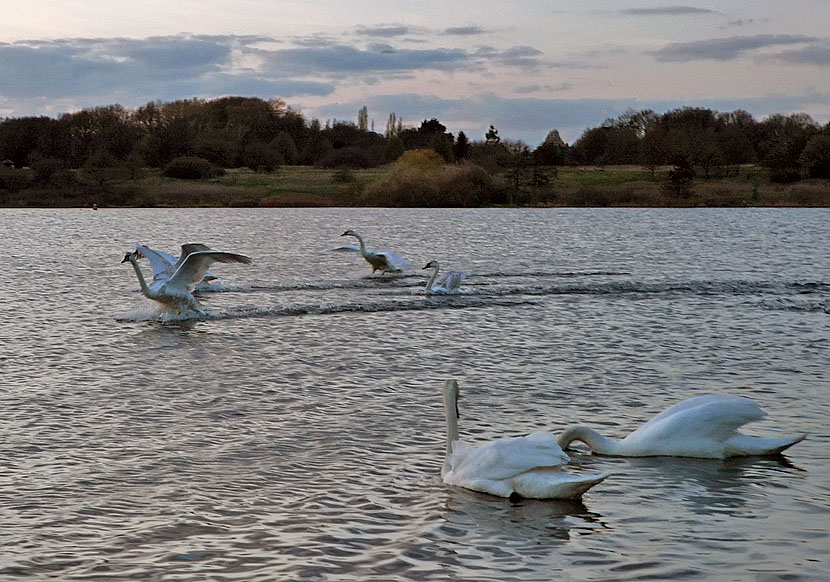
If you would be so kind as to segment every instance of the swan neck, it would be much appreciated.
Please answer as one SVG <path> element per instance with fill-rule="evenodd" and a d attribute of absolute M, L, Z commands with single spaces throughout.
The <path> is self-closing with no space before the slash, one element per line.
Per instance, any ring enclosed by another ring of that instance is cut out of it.
<path fill-rule="evenodd" d="M 137 262 L 134 258 L 131 258 L 130 261 L 134 269 L 138 279 L 140 286 L 142 292 L 145 296 L 150 297 L 150 291 L 147 285 L 143 275 Z"/>
<path fill-rule="evenodd" d="M 437 276 L 439 271 L 439 267 L 438 266 L 432 267 L 433 271 L 428 280 L 426 284 L 425 290 L 427 293 L 431 291 L 435 280 Z"/>
<path fill-rule="evenodd" d="M 444 402 L 446 418 L 446 452 L 447 456 L 451 455 L 453 442 L 458 441 L 458 420 L 457 397 L 457 392 L 451 389 L 449 382 L 444 391 Z"/>
<path fill-rule="evenodd" d="M 365 256 L 367 254 L 367 250 L 366 249 L 365 244 L 361 236 L 355 233 L 351 236 L 354 236 L 358 240 L 360 248 L 360 252 Z"/>
<path fill-rule="evenodd" d="M 591 428 L 583 426 L 574 426 L 566 429 L 558 439 L 558 444 L 562 449 L 566 449 L 572 441 L 578 441 L 588 445 L 593 452 L 598 454 L 613 455 L 618 452 L 619 446 L 618 442 L 602 435 L 597 431 Z"/>

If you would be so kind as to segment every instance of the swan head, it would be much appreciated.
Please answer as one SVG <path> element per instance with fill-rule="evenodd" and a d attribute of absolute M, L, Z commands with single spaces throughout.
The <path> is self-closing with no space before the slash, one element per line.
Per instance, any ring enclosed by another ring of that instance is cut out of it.
<path fill-rule="evenodd" d="M 133 251 L 135 252 L 130 252 L 126 253 L 122 261 L 121 262 L 122 264 L 126 262 L 131 262 L 135 260 L 137 256 L 137 251 Z"/>
<path fill-rule="evenodd" d="M 422 269 L 422 270 L 426 269 L 435 268 L 439 268 L 439 265 L 437 261 L 433 260 L 430 260 Z"/>
<path fill-rule="evenodd" d="M 350 230 L 347 230 L 339 236 L 357 236 L 357 235 L 353 230 L 349 229 Z"/>

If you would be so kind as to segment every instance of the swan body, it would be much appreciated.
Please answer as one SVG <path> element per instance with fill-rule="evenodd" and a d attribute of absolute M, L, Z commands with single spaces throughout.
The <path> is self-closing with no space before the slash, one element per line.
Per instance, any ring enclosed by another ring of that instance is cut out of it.
<path fill-rule="evenodd" d="M 139 250 L 126 254 L 122 262 L 130 262 L 134 268 L 142 293 L 148 298 L 160 303 L 168 308 L 180 313 L 187 310 L 202 312 L 200 305 L 193 295 L 194 288 L 205 276 L 210 265 L 215 262 L 251 264 L 251 259 L 244 255 L 222 251 L 208 250 L 193 250 L 185 255 L 170 277 L 156 277 L 148 286 L 138 264 Z"/>
<path fill-rule="evenodd" d="M 526 436 L 503 438 L 490 441 L 478 447 L 474 447 L 458 439 L 458 383 L 454 380 L 449 380 L 444 384 L 443 393 L 447 426 L 446 456 L 441 472 L 442 480 L 448 484 L 503 497 L 517 496 L 544 499 L 578 499 L 589 489 L 606 478 L 607 474 L 575 475 L 562 470 L 570 459 L 559 446 L 552 434 L 540 431 Z"/>
<path fill-rule="evenodd" d="M 396 253 L 389 251 L 375 251 L 367 249 L 361 236 L 352 230 L 347 230 L 340 236 L 352 236 L 358 239 L 359 245 L 343 245 L 336 247 L 330 250 L 338 250 L 359 251 L 363 257 L 372 267 L 372 274 L 380 270 L 382 274 L 388 272 L 398 273 L 409 266 L 408 261 Z"/>
<path fill-rule="evenodd" d="M 178 258 L 166 252 L 153 249 L 136 241 L 135 248 L 139 256 L 148 259 L 151 265 L 153 272 L 153 283 L 162 280 L 169 279 L 189 254 L 196 251 L 201 251 L 212 250 L 208 246 L 198 243 L 188 243 L 181 246 L 181 253 Z M 210 282 L 218 278 L 210 273 L 206 273 L 202 280 L 195 287 L 194 291 L 204 291 L 212 289 Z"/>
<path fill-rule="evenodd" d="M 425 287 L 425 294 L 451 294 L 460 292 L 459 288 L 461 284 L 467 277 L 466 273 L 459 271 L 451 271 L 445 272 L 436 282 L 440 267 L 438 261 L 432 260 L 425 265 L 422 269 L 434 269 L 428 280 Z"/>
<path fill-rule="evenodd" d="M 781 437 L 762 437 L 746 435 L 737 430 L 745 424 L 764 418 L 765 414 L 756 402 L 746 397 L 727 395 L 704 395 L 685 400 L 672 406 L 655 416 L 639 428 L 621 440 L 608 438 L 591 428 L 583 426 L 568 427 L 558 439 L 559 446 L 566 449 L 572 441 L 580 441 L 588 445 L 594 453 L 602 455 L 632 457 L 657 456 L 669 456 L 722 459 L 730 457 L 778 454 L 807 437 L 805 433 Z"/>

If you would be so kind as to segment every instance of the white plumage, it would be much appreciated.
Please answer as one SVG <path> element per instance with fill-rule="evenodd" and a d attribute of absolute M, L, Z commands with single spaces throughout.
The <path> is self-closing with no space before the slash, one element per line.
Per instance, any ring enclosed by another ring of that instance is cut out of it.
<path fill-rule="evenodd" d="M 461 292 L 459 288 L 463 281 L 467 278 L 467 273 L 460 271 L 449 271 L 442 274 L 441 278 L 437 279 L 440 267 L 438 261 L 432 260 L 423 267 L 423 269 L 434 269 L 428 280 L 424 289 L 425 294 L 451 294 Z"/>
<path fill-rule="evenodd" d="M 140 243 L 136 242 L 135 247 L 141 257 L 147 258 L 150 262 L 153 273 L 153 283 L 163 280 L 169 279 L 189 254 L 196 251 L 203 251 L 212 250 L 207 245 L 196 243 L 189 243 L 181 245 L 181 253 L 179 257 L 175 257 L 167 252 L 156 250 Z M 207 291 L 213 289 L 209 283 L 215 280 L 219 277 L 210 273 L 206 273 L 202 280 L 196 284 L 194 291 Z"/>
<path fill-rule="evenodd" d="M 514 495 L 531 498 L 579 499 L 589 489 L 606 478 L 607 474 L 577 475 L 566 472 L 563 468 L 570 459 L 558 445 L 554 436 L 546 432 L 536 432 L 526 436 L 495 439 L 476 448 L 458 439 L 458 410 L 457 405 L 459 390 L 456 380 L 450 380 L 445 383 L 443 391 L 447 428 L 446 456 L 441 473 L 445 483 L 502 497 Z"/>
<path fill-rule="evenodd" d="M 193 293 L 194 288 L 205 276 L 210 265 L 216 262 L 251 264 L 251 259 L 244 255 L 222 251 L 208 250 L 196 250 L 183 255 L 173 273 L 169 277 L 161 276 L 155 278 L 148 286 L 138 264 L 139 250 L 126 254 L 122 262 L 130 262 L 134 269 L 140 285 L 141 291 L 146 297 L 160 303 L 170 309 L 180 313 L 189 310 L 201 312 L 201 308 Z"/>
<path fill-rule="evenodd" d="M 340 236 L 352 236 L 358 239 L 360 245 L 343 245 L 336 247 L 330 250 L 343 251 L 359 251 L 363 257 L 372 267 L 372 272 L 381 271 L 382 274 L 388 272 L 399 273 L 409 266 L 408 261 L 396 253 L 389 251 L 375 251 L 367 249 L 361 236 L 352 230 L 347 230 Z"/>
<path fill-rule="evenodd" d="M 588 445 L 594 453 L 611 456 L 668 456 L 723 459 L 727 457 L 777 454 L 804 439 L 806 434 L 778 437 L 761 437 L 746 435 L 737 430 L 744 425 L 764 418 L 765 414 L 757 403 L 746 397 L 727 395 L 703 395 L 686 400 L 672 406 L 655 416 L 639 428 L 621 440 L 607 438 L 588 426 L 575 426 L 567 428 L 558 439 L 561 448 L 567 448 L 572 441 L 580 441 Z"/>

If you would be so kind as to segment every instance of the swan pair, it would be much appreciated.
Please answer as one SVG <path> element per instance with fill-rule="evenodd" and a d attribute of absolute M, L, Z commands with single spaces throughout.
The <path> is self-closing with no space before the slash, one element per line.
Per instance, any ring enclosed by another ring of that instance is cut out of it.
<path fill-rule="evenodd" d="M 779 453 L 804 439 L 806 434 L 781 437 L 756 437 L 739 433 L 737 429 L 749 422 L 762 419 L 765 415 L 755 401 L 743 397 L 724 395 L 710 395 L 695 397 L 671 406 L 619 442 L 605 437 L 592 429 L 581 426 L 570 427 L 557 439 L 549 432 L 536 432 L 524 437 L 502 438 L 490 441 L 476 448 L 458 439 L 458 383 L 448 379 L 443 390 L 447 430 L 446 455 L 441 474 L 445 483 L 504 497 L 517 496 L 535 498 L 579 499 L 586 491 L 606 478 L 608 474 L 574 475 L 563 470 L 570 459 L 563 450 L 574 440 L 585 442 L 598 454 L 617 456 L 670 456 L 720 459 L 735 456 L 770 455 Z"/>
<path fill-rule="evenodd" d="M 149 252 L 148 248 L 136 242 L 136 250 L 131 253 L 126 253 L 122 263 L 130 262 L 134 269 L 143 295 L 152 300 L 179 314 L 188 311 L 203 313 L 201 307 L 193 294 L 196 285 L 203 281 L 210 265 L 216 262 L 250 264 L 252 259 L 241 254 L 212 250 L 204 245 L 196 244 L 183 245 L 181 255 L 172 268 L 163 268 L 157 252 Z M 140 256 L 147 256 L 154 264 L 154 280 L 148 285 L 137 262 Z"/>
<path fill-rule="evenodd" d="M 359 245 L 341 245 L 330 250 L 359 251 L 363 257 L 372 267 L 372 273 L 379 271 L 383 274 L 387 272 L 399 273 L 409 266 L 409 262 L 396 253 L 389 251 L 376 251 L 367 249 L 363 239 L 359 234 L 352 230 L 347 230 L 340 236 L 351 236 L 357 238 Z M 437 261 L 432 260 L 426 264 L 423 269 L 434 269 L 425 287 L 425 294 L 447 294 L 457 292 L 460 285 L 467 277 L 466 273 L 459 271 L 449 271 L 436 281 L 440 267 Z"/>

